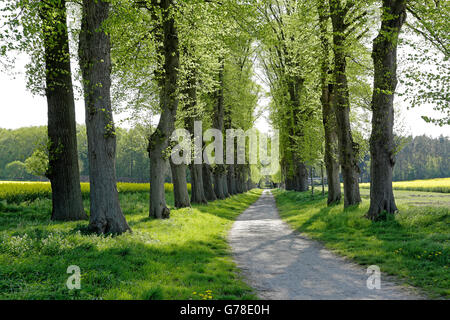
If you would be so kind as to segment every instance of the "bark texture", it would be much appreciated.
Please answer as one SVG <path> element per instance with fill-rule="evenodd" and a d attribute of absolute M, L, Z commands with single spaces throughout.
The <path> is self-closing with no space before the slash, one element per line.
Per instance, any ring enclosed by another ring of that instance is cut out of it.
<path fill-rule="evenodd" d="M 210 165 L 205 163 L 202 168 L 203 182 L 204 192 L 205 196 L 208 201 L 212 201 L 217 200 L 217 199 L 213 186 L 212 179 L 213 181 L 212 174 L 212 170 Z"/>
<path fill-rule="evenodd" d="M 290 145 L 290 150 L 286 152 L 287 162 L 286 161 L 287 169 L 287 178 L 286 185 L 287 190 L 291 190 L 301 192 L 308 191 L 308 172 L 306 166 L 301 160 L 297 150 L 297 142 L 294 137 L 299 137 L 303 135 L 301 120 L 308 118 L 308 110 L 301 105 L 301 93 L 304 88 L 304 78 L 297 76 L 287 76 L 287 83 L 288 93 L 291 105 L 288 115 L 289 119 L 288 128 L 289 135 L 287 140 Z"/>
<path fill-rule="evenodd" d="M 234 155 L 233 160 L 233 164 L 227 164 L 226 182 L 228 195 L 230 196 L 235 194 L 237 193 L 236 188 L 235 166 L 236 160 L 236 142 L 234 138 L 233 140 L 233 149 Z M 224 108 L 224 122 L 225 130 L 233 128 L 232 117 L 231 107 L 229 106 Z M 226 146 L 225 149 L 223 150 L 226 150 Z"/>
<path fill-rule="evenodd" d="M 299 162 L 297 165 L 296 187 L 295 185 L 296 191 L 302 192 L 307 191 L 308 191 L 308 171 L 306 165 L 302 162 Z"/>
<path fill-rule="evenodd" d="M 237 193 L 236 186 L 235 166 L 234 164 L 233 164 L 229 165 L 228 164 L 227 177 L 228 191 L 230 195 L 233 195 Z"/>
<path fill-rule="evenodd" d="M 53 1 L 41 5 L 40 15 L 43 23 L 44 49 L 46 80 L 46 95 L 48 108 L 49 167 L 46 174 L 51 183 L 52 193 L 52 220 L 70 221 L 88 219 L 83 207 L 80 183 L 76 131 L 75 109 L 71 73 L 68 33 L 66 21 L 66 12 L 65 1 Z"/>
<path fill-rule="evenodd" d="M 162 20 L 161 30 L 162 34 L 162 46 L 158 46 L 158 51 L 164 58 L 162 71 L 158 80 L 160 88 L 160 105 L 162 112 L 157 128 L 150 138 L 148 150 L 150 159 L 150 205 L 149 216 L 157 218 L 169 218 L 170 212 L 166 204 L 164 185 L 164 176 L 167 169 L 168 161 L 166 153 L 169 145 L 169 139 L 175 127 L 174 123 L 178 106 L 177 87 L 179 63 L 178 33 L 175 25 L 174 16 L 171 10 L 173 6 L 173 0 L 161 0 L 160 2 L 152 1 L 152 6 L 159 6 L 161 10 Z"/>
<path fill-rule="evenodd" d="M 285 186 L 286 190 L 292 191 L 296 191 L 301 192 L 308 191 L 309 184 L 308 183 L 308 171 L 306 165 L 302 162 L 301 162 L 293 155 L 291 163 L 287 162 L 285 170 Z"/>
<path fill-rule="evenodd" d="M 322 50 L 321 73 L 321 86 L 322 90 L 321 95 L 322 115 L 324 130 L 325 145 L 324 160 L 327 174 L 328 194 L 328 198 L 327 202 L 329 206 L 340 203 L 341 199 L 341 190 L 339 173 L 338 152 L 338 139 L 336 127 L 336 119 L 332 101 L 333 87 L 329 80 L 329 75 L 331 72 L 329 59 L 330 53 L 330 44 L 327 36 L 328 32 L 328 12 L 324 0 L 320 0 L 318 7 L 319 16 L 320 36 Z"/>
<path fill-rule="evenodd" d="M 191 203 L 205 204 L 209 203 L 208 202 L 205 195 L 203 183 L 203 165 L 201 164 L 192 164 L 190 165 L 191 177 Z"/>
<path fill-rule="evenodd" d="M 242 193 L 244 192 L 243 183 L 244 179 L 243 174 L 244 176 L 243 170 L 243 166 L 242 164 L 238 164 L 235 166 L 236 182 L 236 189 L 237 193 Z"/>
<path fill-rule="evenodd" d="M 224 193 L 225 198 L 228 198 L 230 195 L 228 188 L 228 179 L 227 166 L 223 166 L 225 167 L 225 172 L 222 176 L 222 180 Z"/>
<path fill-rule="evenodd" d="M 324 101 L 328 100 L 328 102 L 322 102 L 322 108 L 325 142 L 325 149 L 324 160 L 327 174 L 328 194 L 328 198 L 327 202 L 329 206 L 340 203 L 342 195 L 341 191 L 338 156 L 338 139 L 336 131 L 335 115 L 331 107 L 331 105 L 328 99 L 330 92 L 325 88 L 322 93 L 322 98 Z"/>
<path fill-rule="evenodd" d="M 186 176 L 187 164 L 182 164 L 177 165 L 170 161 L 172 176 L 172 180 L 174 191 L 174 198 L 175 208 L 181 208 L 190 207 L 190 200 L 187 188 L 187 181 Z"/>
<path fill-rule="evenodd" d="M 372 220 L 376 221 L 385 218 L 384 213 L 394 213 L 398 210 L 395 201 L 392 186 L 392 173 L 395 162 L 395 150 L 393 129 L 394 121 L 394 95 L 397 84 L 397 45 L 400 32 L 406 17 L 406 0 L 383 0 L 382 11 L 382 22 L 379 34 L 374 40 L 372 56 L 374 64 L 374 86 L 372 102 L 372 131 L 370 140 L 371 168 L 370 209 L 367 215 Z"/>
<path fill-rule="evenodd" d="M 224 176 L 223 165 L 219 165 L 214 168 L 214 192 L 216 196 L 217 199 L 225 199 L 224 180 L 225 174 Z"/>
<path fill-rule="evenodd" d="M 196 139 L 201 140 L 202 133 L 200 131 L 199 136 L 194 136 L 194 122 L 201 119 L 197 115 L 197 87 L 196 72 L 195 68 L 190 68 L 187 73 L 187 85 L 186 94 L 188 98 L 185 104 L 187 105 L 189 112 L 189 116 L 186 122 L 186 128 L 191 134 L 192 138 L 196 141 Z M 205 195 L 203 181 L 203 164 L 195 164 L 193 160 L 189 166 L 191 174 L 191 203 L 206 204 L 208 203 Z M 194 142 L 194 157 L 198 154 L 202 155 L 202 148 L 200 145 L 197 150 Z M 189 55 L 187 48 L 185 54 Z"/>
<path fill-rule="evenodd" d="M 102 31 L 102 25 L 108 17 L 110 6 L 109 2 L 83 0 L 82 22 L 79 43 L 79 49 L 80 65 L 82 70 L 85 99 L 86 121 L 88 144 L 90 179 L 90 221 L 89 228 L 96 233 L 111 233 L 118 234 L 130 230 L 120 207 L 116 182 L 115 158 L 116 154 L 116 136 L 112 113 L 110 93 L 111 81 L 110 73 L 111 69 L 110 44 L 109 36 Z"/>
<path fill-rule="evenodd" d="M 219 82 L 219 87 L 216 92 L 216 101 L 213 119 L 213 128 L 217 129 L 223 133 L 224 125 L 224 97 L 223 93 L 224 83 L 224 63 L 222 58 L 221 61 L 221 67 L 219 70 L 219 74 L 218 78 Z M 214 191 L 218 199 L 222 199 L 226 198 L 228 194 L 226 186 L 226 172 L 225 165 L 221 164 L 216 164 L 214 170 Z"/>
<path fill-rule="evenodd" d="M 333 30 L 334 71 L 333 109 L 335 111 L 338 135 L 340 161 L 344 185 L 344 207 L 359 204 L 361 200 L 359 186 L 359 176 L 360 170 L 358 164 L 359 145 L 353 141 L 350 123 L 350 109 L 349 92 L 346 71 L 346 59 L 345 38 L 346 30 L 348 26 L 345 22 L 346 15 L 348 11 L 348 7 L 342 7 L 341 0 L 330 0 L 330 8 Z"/>

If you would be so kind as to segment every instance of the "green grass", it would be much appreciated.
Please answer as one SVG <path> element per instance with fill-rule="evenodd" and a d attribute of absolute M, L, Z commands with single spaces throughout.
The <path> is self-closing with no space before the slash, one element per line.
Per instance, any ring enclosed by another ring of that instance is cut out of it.
<path fill-rule="evenodd" d="M 394 190 L 405 190 L 418 191 L 433 192 L 446 193 L 450 193 L 450 178 L 439 178 L 437 179 L 418 180 L 410 181 L 403 181 L 393 182 L 393 186 Z M 370 183 L 363 183 L 359 186 L 366 189 L 370 188 Z"/>
<path fill-rule="evenodd" d="M 121 205 L 133 232 L 114 237 L 93 235 L 86 232 L 88 222 L 54 222 L 50 221 L 51 201 L 45 197 L 19 203 L 8 203 L 0 201 L 0 299 L 204 299 L 256 299 L 252 290 L 240 278 L 231 257 L 226 235 L 235 218 L 260 196 L 261 190 L 253 190 L 248 193 L 190 208 L 171 211 L 171 218 L 167 220 L 148 219 L 148 192 L 120 193 Z M 68 265 L 78 265 L 81 269 L 81 290 L 68 290 L 65 284 L 69 276 L 66 272 Z M 168 193 L 168 204 L 173 205 L 173 197 Z M 85 198 L 85 207 L 89 209 L 89 201 Z"/>
<path fill-rule="evenodd" d="M 450 298 L 450 218 L 448 205 L 442 206 L 438 203 L 434 206 L 432 200 L 441 194 L 413 192 L 396 192 L 400 213 L 389 217 L 388 221 L 382 222 L 372 222 L 363 217 L 368 210 L 367 194 L 362 195 L 365 199 L 359 207 L 355 207 L 344 210 L 342 205 L 327 208 L 325 197 L 317 196 L 312 200 L 309 192 L 303 193 L 275 190 L 276 203 L 282 218 L 295 229 L 314 239 L 319 240 L 327 247 L 342 255 L 346 256 L 363 265 L 378 265 L 383 272 L 397 276 L 406 283 L 421 288 L 430 298 Z M 429 196 L 427 206 L 420 206 L 412 205 L 410 200 L 416 198 L 419 193 L 422 200 Z"/>

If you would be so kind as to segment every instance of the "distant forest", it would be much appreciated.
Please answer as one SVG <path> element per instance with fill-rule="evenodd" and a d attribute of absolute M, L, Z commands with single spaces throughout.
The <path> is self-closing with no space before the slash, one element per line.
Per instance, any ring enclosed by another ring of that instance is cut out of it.
<path fill-rule="evenodd" d="M 394 181 L 450 177 L 450 141 L 448 137 L 441 136 L 437 138 L 432 138 L 424 135 L 406 138 L 407 142 L 397 155 L 393 176 Z M 0 129 L 0 180 L 46 180 L 45 177 L 30 173 L 30 159 L 37 150 L 45 150 L 47 133 L 45 125 L 38 127 L 27 127 L 14 130 Z M 117 151 L 116 168 L 118 180 L 126 182 L 149 182 L 149 159 L 147 150 L 149 130 L 139 126 L 132 129 L 117 128 Z M 81 181 L 88 181 L 89 171 L 85 125 L 77 125 L 77 133 Z M 363 181 L 370 181 L 370 162 L 368 154 L 360 164 L 361 170 L 361 177 Z M 170 181 L 170 173 L 168 172 L 165 180 Z M 189 169 L 186 177 L 190 183 Z"/>
<path fill-rule="evenodd" d="M 38 127 L 26 127 L 14 130 L 0 129 L 0 180 L 46 180 L 44 176 L 39 176 L 30 173 L 29 163 L 33 154 L 37 150 L 46 151 L 47 132 L 45 126 Z M 117 149 L 116 168 L 118 180 L 124 182 L 149 182 L 149 158 L 147 150 L 148 142 L 148 131 L 142 127 L 137 127 L 128 130 L 120 128 L 116 129 L 117 143 Z M 88 181 L 89 173 L 88 149 L 87 142 L 86 129 L 84 125 L 77 125 L 77 136 L 81 181 Z"/>

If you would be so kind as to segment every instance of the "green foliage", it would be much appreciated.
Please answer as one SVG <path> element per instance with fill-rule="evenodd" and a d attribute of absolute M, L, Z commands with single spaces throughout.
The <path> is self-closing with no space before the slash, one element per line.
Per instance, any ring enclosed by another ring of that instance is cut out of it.
<path fill-rule="evenodd" d="M 14 130 L 0 129 L 0 179 L 11 178 L 6 175 L 5 168 L 8 163 L 15 161 L 19 161 L 23 162 L 32 155 L 36 147 L 46 142 L 47 131 L 45 126 L 40 127 L 34 127 L 22 128 Z"/>
<path fill-rule="evenodd" d="M 45 175 L 48 164 L 48 152 L 46 127 L 41 127 L 28 127 L 12 130 L 0 129 L 0 179 L 10 179 L 21 178 L 18 176 L 8 175 L 5 168 L 7 164 L 17 160 L 26 163 L 27 170 L 25 178 L 34 180 Z M 147 150 L 148 138 L 150 128 L 136 124 L 135 128 L 129 129 L 116 128 L 117 144 L 116 173 L 120 181 L 149 182 L 149 159 Z M 77 133 L 78 151 L 81 176 L 86 177 L 89 175 L 89 167 L 87 141 L 86 129 L 84 125 L 77 125 Z"/>
<path fill-rule="evenodd" d="M 25 178 L 26 172 L 26 166 L 23 162 L 19 161 L 13 161 L 5 166 L 5 174 L 7 178 L 17 178 L 21 179 Z"/>
<path fill-rule="evenodd" d="M 407 12 L 408 16 L 405 33 L 403 37 L 403 47 L 408 53 L 405 59 L 407 63 L 399 75 L 404 88 L 401 93 L 412 107 L 428 105 L 437 111 L 437 115 L 428 115 L 423 117 L 425 121 L 434 123 L 443 126 L 450 124 L 450 98 L 448 90 L 450 83 L 450 35 L 448 31 L 450 27 L 449 20 L 450 6 L 449 1 L 415 0 L 408 2 Z"/>
<path fill-rule="evenodd" d="M 425 136 L 418 136 L 413 138 L 409 138 L 410 142 L 405 145 L 396 156 L 396 164 L 394 168 L 393 177 L 394 181 L 439 178 L 445 178 L 450 177 L 450 164 L 448 160 L 450 157 L 450 141 L 448 137 L 441 136 L 437 138 L 432 138 Z"/>
<path fill-rule="evenodd" d="M 25 162 L 26 169 L 28 173 L 33 175 L 38 176 L 44 177 L 46 174 L 48 170 L 49 164 L 48 153 L 43 150 L 37 149 Z"/>
<path fill-rule="evenodd" d="M 327 247 L 342 255 L 346 256 L 363 265 L 379 265 L 382 272 L 398 276 L 406 283 L 424 289 L 427 294 L 434 298 L 450 298 L 450 275 L 449 271 L 450 257 L 449 229 L 450 217 L 448 206 L 443 206 L 433 198 L 433 194 L 424 194 L 423 197 L 429 196 L 429 204 L 424 207 L 408 205 L 413 194 L 397 194 L 397 201 L 400 205 L 400 212 L 387 221 L 383 222 L 372 222 L 364 217 L 368 209 L 368 201 L 364 201 L 360 207 L 344 210 L 342 206 L 327 207 L 326 196 L 312 201 L 309 193 L 286 192 L 277 190 L 275 194 L 278 209 L 282 218 L 294 228 L 312 238 L 324 242 Z M 369 193 L 363 193 L 363 197 L 367 198 Z"/>

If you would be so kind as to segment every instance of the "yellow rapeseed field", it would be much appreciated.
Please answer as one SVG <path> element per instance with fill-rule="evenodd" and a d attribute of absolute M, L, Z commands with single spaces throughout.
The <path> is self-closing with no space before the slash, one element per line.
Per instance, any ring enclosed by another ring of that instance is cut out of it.
<path fill-rule="evenodd" d="M 39 198 L 47 198 L 51 197 L 51 187 L 49 182 L 24 182 L 0 181 L 0 201 L 5 200 L 9 202 L 15 202 L 30 201 Z M 146 183 L 120 183 L 117 184 L 118 191 L 121 193 L 144 192 L 148 192 L 150 188 L 150 184 Z M 89 183 L 81 183 L 81 189 L 83 197 L 89 197 L 90 187 Z M 165 183 L 165 192 L 173 192 L 173 185 L 169 183 Z M 188 184 L 188 189 L 190 192 L 190 184 Z"/>
<path fill-rule="evenodd" d="M 401 181 L 392 183 L 395 190 L 405 190 L 418 191 L 433 192 L 446 193 L 450 193 L 450 178 L 439 178 L 437 179 L 420 180 L 408 181 Z M 360 184 L 361 188 L 369 188 L 371 184 L 367 183 Z"/>

